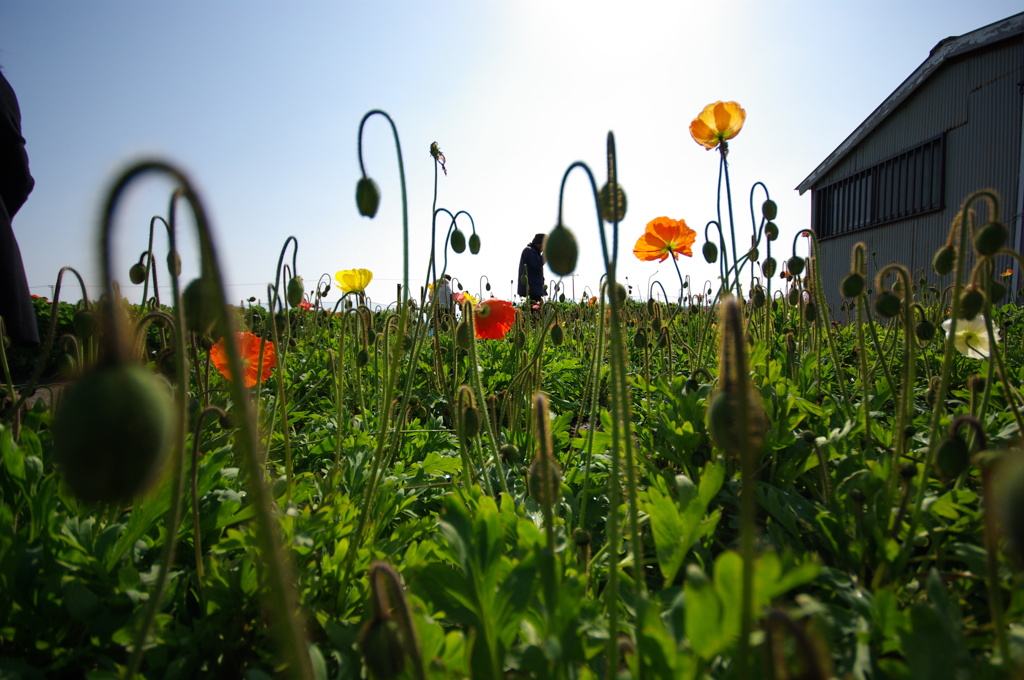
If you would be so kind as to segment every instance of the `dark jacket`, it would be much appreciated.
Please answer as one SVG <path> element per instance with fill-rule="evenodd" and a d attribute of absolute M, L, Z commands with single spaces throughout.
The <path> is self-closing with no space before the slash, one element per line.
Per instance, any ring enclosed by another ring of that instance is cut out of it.
<path fill-rule="evenodd" d="M 531 299 L 539 301 L 544 294 L 543 260 L 540 249 L 537 245 L 531 243 L 523 250 L 519 264 L 517 276 L 518 286 L 518 295 L 525 298 L 528 294 Z"/>
<path fill-rule="evenodd" d="M 30 173 L 24 139 L 21 134 L 21 120 L 20 111 L 15 93 L 5 78 L 0 73 L 0 314 L 3 318 L 6 330 L 14 342 L 24 345 L 38 344 L 39 340 L 34 309 L 28 287 L 19 248 L 11 224 L 11 220 L 24 203 L 35 185 Z"/>

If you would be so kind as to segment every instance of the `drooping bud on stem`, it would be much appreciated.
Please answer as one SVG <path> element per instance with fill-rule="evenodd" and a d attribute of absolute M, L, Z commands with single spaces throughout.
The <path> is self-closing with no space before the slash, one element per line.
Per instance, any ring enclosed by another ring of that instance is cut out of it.
<path fill-rule="evenodd" d="M 537 453 L 529 468 L 528 483 L 530 494 L 542 508 L 550 512 L 558 502 L 561 490 L 561 472 L 558 462 L 554 459 L 549 418 L 549 407 L 547 395 L 537 392 L 534 401 L 534 411 L 536 427 Z"/>

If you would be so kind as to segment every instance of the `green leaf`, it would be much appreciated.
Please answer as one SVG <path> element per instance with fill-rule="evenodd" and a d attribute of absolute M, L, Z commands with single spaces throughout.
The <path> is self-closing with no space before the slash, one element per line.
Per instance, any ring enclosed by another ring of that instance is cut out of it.
<path fill-rule="evenodd" d="M 726 632 L 722 615 L 722 604 L 714 586 L 710 583 L 706 575 L 698 566 L 691 564 L 687 570 L 687 577 L 684 586 L 686 635 L 694 652 L 704 660 L 710 660 L 728 647 L 732 637 Z"/>

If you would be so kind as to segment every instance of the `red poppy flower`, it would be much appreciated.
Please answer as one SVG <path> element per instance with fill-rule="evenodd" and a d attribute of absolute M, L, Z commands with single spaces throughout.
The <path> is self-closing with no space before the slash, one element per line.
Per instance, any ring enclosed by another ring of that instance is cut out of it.
<path fill-rule="evenodd" d="M 474 314 L 476 337 L 480 339 L 502 339 L 513 326 L 517 311 L 511 302 L 492 298 L 475 307 Z"/>
<path fill-rule="evenodd" d="M 245 387 L 251 387 L 270 378 L 270 371 L 276 364 L 276 355 L 274 345 L 271 341 L 266 341 L 263 347 L 262 372 L 258 373 L 260 360 L 260 350 L 262 339 L 250 332 L 235 332 L 236 342 L 241 358 L 243 368 Z M 228 380 L 232 380 L 228 364 L 228 358 L 223 337 L 210 349 L 210 359 L 219 372 Z"/>
<path fill-rule="evenodd" d="M 646 261 L 665 261 L 670 254 L 676 260 L 680 253 L 692 258 L 692 249 L 696 236 L 696 232 L 687 226 L 684 220 L 674 220 L 667 217 L 659 217 L 649 222 L 644 233 L 638 240 L 634 248 L 634 253 L 637 258 Z"/>
<path fill-rule="evenodd" d="M 313 305 L 309 301 L 304 299 L 298 305 L 299 309 L 306 311 L 309 311 L 313 309 Z"/>

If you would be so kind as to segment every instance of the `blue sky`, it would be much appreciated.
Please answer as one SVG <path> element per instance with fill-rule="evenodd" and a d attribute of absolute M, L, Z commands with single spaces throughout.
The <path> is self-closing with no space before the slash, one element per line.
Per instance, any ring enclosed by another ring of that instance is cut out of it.
<path fill-rule="evenodd" d="M 383 204 L 375 220 L 360 217 L 355 206 L 357 127 L 366 110 L 388 110 L 399 130 L 409 192 L 411 275 L 416 291 L 426 277 L 434 172 L 428 146 L 436 140 L 447 157 L 448 175 L 439 177 L 437 207 L 471 212 L 483 242 L 480 255 L 452 255 L 448 271 L 475 294 L 486 275 L 496 296 L 508 298 L 520 250 L 536 234 L 555 225 L 561 177 L 572 161 L 586 161 L 603 184 L 605 135 L 614 130 L 629 209 L 620 230 L 620 273 L 642 298 L 653 276 L 674 296 L 679 287 L 671 264 L 636 261 L 631 248 L 649 220 L 662 215 L 684 220 L 699 233 L 694 259 L 680 259 L 683 272 L 699 283 L 718 274 L 700 255 L 704 224 L 715 217 L 717 155 L 693 143 L 687 127 L 707 102 L 737 100 L 747 111 L 747 124 L 731 145 L 730 168 L 740 234 L 749 234 L 748 195 L 753 182 L 763 181 L 779 205 L 777 256 L 809 222 L 810 200 L 793 189 L 923 61 L 936 43 L 1019 12 L 1019 3 L 1000 0 L 875 1 L 561 2 L 535 0 L 338 2 L 64 0 L 11 0 L 0 5 L 0 67 L 19 95 L 35 190 L 14 222 L 32 291 L 47 297 L 62 265 L 80 270 L 95 296 L 101 284 L 97 253 L 99 207 L 117 172 L 139 158 L 164 158 L 186 171 L 200 187 L 233 300 L 267 296 L 279 252 L 288 235 L 299 239 L 298 269 L 311 289 L 319 275 L 362 266 L 376 274 L 368 293 L 379 303 L 393 302 L 402 271 L 400 191 L 394 145 L 382 117 L 371 120 L 363 140 L 367 172 L 380 184 Z M 145 248 L 151 216 L 166 216 L 171 185 L 156 178 L 139 182 L 122 202 L 115 237 L 118 276 L 129 299 L 142 293 L 128 285 L 127 269 Z M 570 178 L 564 218 L 581 243 L 578 276 L 565 282 L 569 293 L 595 287 L 603 270 L 592 197 L 581 173 Z M 185 280 L 198 273 L 192 225 L 183 221 Z M 167 243 L 156 239 L 161 261 Z"/>

